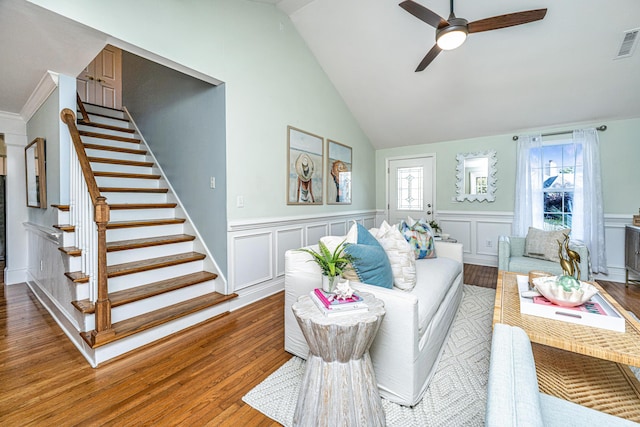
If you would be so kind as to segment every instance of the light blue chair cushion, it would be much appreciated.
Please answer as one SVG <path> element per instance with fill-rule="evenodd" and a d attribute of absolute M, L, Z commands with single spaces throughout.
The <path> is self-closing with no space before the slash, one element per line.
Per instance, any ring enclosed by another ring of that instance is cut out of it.
<path fill-rule="evenodd" d="M 344 252 L 356 258 L 352 261 L 352 265 L 360 281 L 364 283 L 391 289 L 393 288 L 393 274 L 390 262 L 384 249 L 365 227 L 358 223 L 357 228 L 357 244 L 346 244 Z"/>

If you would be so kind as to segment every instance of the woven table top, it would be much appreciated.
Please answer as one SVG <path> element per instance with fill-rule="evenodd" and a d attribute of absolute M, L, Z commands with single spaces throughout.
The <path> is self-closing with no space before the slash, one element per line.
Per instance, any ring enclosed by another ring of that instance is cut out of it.
<path fill-rule="evenodd" d="M 590 282 L 599 289 L 601 295 L 616 308 L 626 320 L 625 333 L 570 323 L 531 315 L 521 314 L 517 284 L 517 273 L 500 271 L 498 275 L 493 323 L 503 323 L 524 329 L 532 342 L 593 357 L 633 366 L 640 366 L 640 324 L 595 282 Z"/>

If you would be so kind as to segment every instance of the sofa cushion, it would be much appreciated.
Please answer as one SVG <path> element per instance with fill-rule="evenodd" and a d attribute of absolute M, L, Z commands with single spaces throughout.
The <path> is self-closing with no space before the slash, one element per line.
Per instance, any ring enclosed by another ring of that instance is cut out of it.
<path fill-rule="evenodd" d="M 360 282 L 391 289 L 393 286 L 393 276 L 391 266 L 388 258 L 384 249 L 376 239 L 369 232 L 363 225 L 357 223 L 357 244 L 347 244 L 345 248 L 345 253 L 353 256 L 352 266 L 356 273 Z"/>
<path fill-rule="evenodd" d="M 441 257 L 439 258 L 416 260 L 416 272 L 418 280 L 416 285 L 410 293 L 418 297 L 418 325 L 420 337 L 424 333 L 457 276 L 462 272 L 462 265 L 458 262 L 448 258 Z"/>
<path fill-rule="evenodd" d="M 572 230 L 568 229 L 548 231 L 537 229 L 533 227 L 529 227 L 526 238 L 525 249 L 525 256 L 552 261 L 559 262 L 558 249 L 558 241 L 563 242 L 565 238 L 565 234 L 569 235 Z"/>
<path fill-rule="evenodd" d="M 389 260 L 391 266 L 394 282 L 394 286 L 402 290 L 409 291 L 413 289 L 416 283 L 416 279 L 415 256 L 412 248 L 397 228 L 388 224 L 385 220 L 378 229 L 373 228 L 368 231 L 376 238 L 385 251 Z"/>
<path fill-rule="evenodd" d="M 424 219 L 421 219 L 412 224 L 406 221 L 402 221 L 398 226 L 399 229 L 414 250 L 416 259 L 435 258 L 436 256 L 434 239 L 432 230 L 428 224 Z"/>

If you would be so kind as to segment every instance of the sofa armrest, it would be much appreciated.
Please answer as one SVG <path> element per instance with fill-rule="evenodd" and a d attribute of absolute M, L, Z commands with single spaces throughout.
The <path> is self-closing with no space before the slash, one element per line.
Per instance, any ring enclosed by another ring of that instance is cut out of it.
<path fill-rule="evenodd" d="M 509 264 L 511 253 L 511 247 L 510 240 L 509 236 L 500 235 L 498 239 L 498 269 L 504 271 L 509 271 Z"/>
<path fill-rule="evenodd" d="M 452 259 L 462 264 L 464 263 L 463 256 L 463 246 L 461 243 L 457 243 L 445 242 L 436 240 L 435 245 L 436 257 L 443 257 Z"/>
<path fill-rule="evenodd" d="M 522 329 L 502 324 L 494 324 L 489 374 L 485 425 L 489 427 L 515 426 L 522 425 L 526 422 L 526 426 L 544 426 L 534 360 L 530 342 L 528 336 Z"/>

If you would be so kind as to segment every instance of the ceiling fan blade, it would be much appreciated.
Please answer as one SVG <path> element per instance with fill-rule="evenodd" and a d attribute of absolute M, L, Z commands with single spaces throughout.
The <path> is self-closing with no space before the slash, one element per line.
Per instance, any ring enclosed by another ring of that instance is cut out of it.
<path fill-rule="evenodd" d="M 419 19 L 436 28 L 443 26 L 449 23 L 437 14 L 421 5 L 411 0 L 406 0 L 398 5 Z"/>
<path fill-rule="evenodd" d="M 442 50 L 437 44 L 432 47 L 432 48 L 426 55 L 416 69 L 415 72 L 419 72 L 424 70 L 436 57 Z"/>
<path fill-rule="evenodd" d="M 543 19 L 546 16 L 547 8 L 501 15 L 472 22 L 468 24 L 468 33 L 474 33 L 498 29 L 524 24 Z"/>

